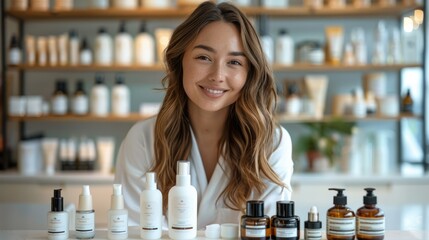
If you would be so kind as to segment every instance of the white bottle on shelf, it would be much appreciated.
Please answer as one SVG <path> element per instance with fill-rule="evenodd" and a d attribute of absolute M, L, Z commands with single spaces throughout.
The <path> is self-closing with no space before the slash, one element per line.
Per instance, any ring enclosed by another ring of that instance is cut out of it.
<path fill-rule="evenodd" d="M 286 65 L 292 65 L 294 62 L 294 42 L 292 38 L 285 29 L 281 29 L 279 33 L 279 35 L 277 39 L 276 50 L 276 63 Z"/>
<path fill-rule="evenodd" d="M 92 115 L 99 116 L 107 116 L 109 112 L 109 91 L 107 86 L 105 85 L 104 81 L 104 77 L 100 75 L 96 76 L 95 84 L 92 89 L 91 91 L 90 102 L 90 110 Z"/>
<path fill-rule="evenodd" d="M 129 115 L 130 111 L 130 91 L 128 87 L 124 82 L 124 80 L 122 76 L 118 75 L 117 74 L 115 84 L 112 89 L 112 114 L 118 116 L 125 116 Z"/>
<path fill-rule="evenodd" d="M 115 64 L 120 65 L 131 65 L 133 61 L 133 39 L 131 35 L 126 31 L 125 22 L 122 22 L 120 25 L 119 31 L 115 38 Z"/>
<path fill-rule="evenodd" d="M 55 91 L 54 92 L 51 100 L 51 104 L 52 114 L 55 115 L 63 115 L 67 114 L 68 110 L 68 96 L 67 92 L 66 81 L 64 80 L 58 80 L 56 83 Z"/>
<path fill-rule="evenodd" d="M 128 211 L 124 207 L 124 201 L 122 193 L 122 184 L 113 184 L 113 193 L 111 197 L 111 208 L 108 212 L 108 240 L 122 240 L 128 238 Z"/>
<path fill-rule="evenodd" d="M 109 35 L 104 27 L 101 27 L 99 30 L 95 40 L 95 64 L 100 65 L 111 65 L 113 62 L 113 41 L 110 35 Z"/>
<path fill-rule="evenodd" d="M 197 235 L 197 190 L 191 185 L 190 168 L 190 161 L 179 160 L 177 163 L 176 185 L 171 188 L 168 194 L 168 234 L 170 238 L 175 240 L 194 239 Z"/>
<path fill-rule="evenodd" d="M 76 115 L 84 115 L 88 114 L 89 105 L 88 102 L 88 97 L 84 89 L 84 85 L 82 80 L 79 80 L 76 84 L 76 89 L 73 96 L 72 101 L 72 113 Z"/>
<path fill-rule="evenodd" d="M 89 46 L 88 42 L 86 38 L 83 38 L 81 44 L 80 53 L 80 57 L 79 61 L 81 65 L 91 65 L 93 61 L 92 51 L 91 50 Z"/>
<path fill-rule="evenodd" d="M 88 0 L 89 2 L 89 8 L 100 9 L 105 9 L 109 8 L 109 0 Z"/>
<path fill-rule="evenodd" d="M 262 5 L 263 7 L 274 8 L 287 8 L 289 5 L 289 0 L 262 0 Z"/>
<path fill-rule="evenodd" d="M 136 0 L 113 0 L 113 6 L 114 8 L 129 9 L 137 8 L 138 4 L 138 1 Z"/>
<path fill-rule="evenodd" d="M 153 36 L 148 33 L 146 29 L 146 25 L 143 21 L 140 28 L 140 33 L 136 36 L 135 43 L 135 63 L 138 65 L 153 65 L 155 62 L 155 42 Z"/>
<path fill-rule="evenodd" d="M 79 38 L 77 33 L 74 29 L 69 32 L 69 64 L 73 66 L 78 65 L 79 63 Z"/>
<path fill-rule="evenodd" d="M 149 8 L 164 8 L 173 7 L 170 5 L 172 5 L 169 0 L 140 0 L 140 4 L 142 7 Z"/>
<path fill-rule="evenodd" d="M 16 65 L 21 63 L 21 57 L 22 53 L 21 48 L 20 48 L 18 39 L 16 35 L 13 35 L 11 38 L 8 55 L 9 60 L 8 63 L 12 65 Z"/>
<path fill-rule="evenodd" d="M 161 192 L 157 189 L 155 177 L 156 176 L 154 172 L 147 172 L 146 175 L 145 189 L 140 193 L 140 226 L 141 230 L 140 234 L 142 239 L 146 239 L 150 240 L 155 239 L 160 239 L 162 234 L 162 196 Z"/>

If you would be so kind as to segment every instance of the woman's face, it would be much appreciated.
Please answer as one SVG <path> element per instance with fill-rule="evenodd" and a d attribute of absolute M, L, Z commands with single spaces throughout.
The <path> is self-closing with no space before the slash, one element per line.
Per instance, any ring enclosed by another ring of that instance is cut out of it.
<path fill-rule="evenodd" d="M 211 23 L 204 27 L 193 42 L 189 45 L 185 51 L 182 62 L 183 66 L 183 83 L 185 91 L 189 99 L 189 111 L 196 110 L 210 112 L 217 112 L 221 110 L 227 110 L 229 106 L 237 100 L 246 81 L 249 65 L 246 57 L 245 57 L 240 35 L 238 29 L 232 24 L 221 21 L 217 21 Z"/>

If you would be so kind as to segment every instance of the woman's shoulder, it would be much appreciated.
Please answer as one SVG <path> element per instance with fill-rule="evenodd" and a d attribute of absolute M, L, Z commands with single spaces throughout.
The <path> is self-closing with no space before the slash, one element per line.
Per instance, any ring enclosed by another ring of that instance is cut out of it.
<path fill-rule="evenodd" d="M 275 143 L 280 144 L 285 143 L 287 144 L 291 142 L 291 138 L 289 132 L 282 126 L 280 125 L 275 129 L 274 138 Z"/>

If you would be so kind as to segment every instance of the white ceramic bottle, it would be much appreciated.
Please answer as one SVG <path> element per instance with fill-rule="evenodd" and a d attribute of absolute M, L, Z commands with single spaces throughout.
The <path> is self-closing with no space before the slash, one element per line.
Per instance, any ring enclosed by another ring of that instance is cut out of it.
<path fill-rule="evenodd" d="M 294 42 L 292 38 L 284 28 L 279 31 L 279 35 L 277 39 L 276 48 L 276 63 L 286 65 L 292 65 L 294 62 Z"/>
<path fill-rule="evenodd" d="M 124 82 L 124 80 L 122 76 L 117 74 L 115 84 L 112 89 L 112 114 L 118 116 L 125 116 L 129 115 L 130 111 L 130 91 L 128 87 Z"/>
<path fill-rule="evenodd" d="M 22 53 L 21 48 L 20 48 L 18 39 L 16 35 L 12 35 L 9 48 L 9 52 L 8 57 L 9 55 L 8 63 L 12 65 L 16 65 L 21 63 L 21 57 Z"/>
<path fill-rule="evenodd" d="M 82 192 L 79 196 L 79 200 L 78 207 L 76 211 L 75 220 L 76 238 L 80 239 L 84 239 L 93 238 L 95 235 L 95 212 L 93 208 L 92 199 L 92 195 L 91 197 L 89 185 L 82 185 Z"/>
<path fill-rule="evenodd" d="M 155 41 L 152 35 L 151 35 L 147 32 L 146 25 L 144 22 L 142 22 L 139 34 L 136 36 L 135 41 L 135 63 L 138 65 L 153 65 L 155 62 Z"/>
<path fill-rule="evenodd" d="M 104 27 L 101 27 L 99 30 L 95 40 L 95 55 L 94 53 L 95 60 L 95 64 L 100 65 L 111 65 L 113 62 L 113 41 L 110 35 L 109 35 Z"/>
<path fill-rule="evenodd" d="M 87 94 L 86 94 L 84 90 L 83 82 L 84 81 L 80 80 L 76 83 L 76 89 L 73 96 L 72 101 L 72 113 L 76 115 L 84 115 L 88 114 L 89 107 Z"/>
<path fill-rule="evenodd" d="M 81 44 L 80 52 L 80 56 L 79 63 L 82 65 L 88 65 L 92 64 L 93 60 L 92 52 L 89 46 L 88 42 L 86 38 L 83 38 Z"/>
<path fill-rule="evenodd" d="M 92 115 L 99 116 L 107 116 L 109 112 L 109 91 L 107 87 L 104 82 L 104 77 L 100 75 L 97 75 L 95 80 L 95 84 L 91 90 L 90 103 L 90 110 Z"/>
<path fill-rule="evenodd" d="M 52 114 L 55 115 L 63 115 L 67 114 L 68 110 L 68 95 L 67 91 L 66 82 L 65 80 L 58 80 L 56 83 L 56 87 L 51 100 L 51 104 Z"/>
<path fill-rule="evenodd" d="M 177 163 L 176 185 L 169 190 L 168 197 L 168 233 L 170 238 L 179 240 L 186 239 L 192 239 L 196 237 L 197 233 L 197 190 L 191 185 L 190 168 L 190 161 L 179 160 Z"/>
<path fill-rule="evenodd" d="M 113 193 L 111 197 L 111 208 L 108 212 L 108 239 L 113 240 L 122 240 L 128 238 L 128 211 L 124 207 L 124 201 L 122 193 L 122 184 L 113 184 Z"/>
<path fill-rule="evenodd" d="M 68 225 L 68 213 L 64 211 L 63 198 L 61 195 L 61 189 L 54 189 L 54 195 L 51 200 L 51 210 L 48 214 L 48 240 L 64 240 L 68 239 L 69 234 Z"/>
<path fill-rule="evenodd" d="M 119 31 L 115 38 L 115 64 L 120 65 L 131 65 L 133 61 L 133 39 L 131 35 L 126 31 L 125 22 L 122 22 L 120 25 Z"/>
<path fill-rule="evenodd" d="M 150 240 L 155 239 L 160 239 L 162 234 L 162 196 L 161 192 L 157 189 L 155 177 L 156 176 L 154 172 L 147 172 L 146 175 L 145 189 L 141 192 L 140 197 L 140 218 L 141 238 Z"/>
<path fill-rule="evenodd" d="M 79 64 L 79 55 L 80 57 L 79 50 L 79 38 L 77 33 L 75 30 L 71 30 L 69 33 L 69 51 L 68 49 L 69 55 L 69 64 L 74 66 Z"/>

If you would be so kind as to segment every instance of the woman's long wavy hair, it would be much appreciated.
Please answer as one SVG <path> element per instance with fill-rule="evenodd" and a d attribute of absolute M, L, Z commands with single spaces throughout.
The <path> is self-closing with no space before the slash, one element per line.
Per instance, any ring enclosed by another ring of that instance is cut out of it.
<path fill-rule="evenodd" d="M 182 61 L 185 51 L 205 26 L 216 21 L 223 21 L 235 25 L 240 33 L 245 55 L 250 63 L 247 79 L 236 102 L 230 106 L 230 111 L 218 150 L 225 160 L 226 166 L 224 170 L 229 178 L 229 183 L 220 195 L 227 207 L 236 210 L 243 210 L 247 200 L 253 190 L 260 192 L 266 187 L 262 179 L 265 178 L 281 186 L 286 187 L 270 166 L 268 160 L 271 154 L 277 145 L 273 140 L 274 131 L 277 126 L 273 119 L 273 115 L 276 103 L 276 90 L 272 72 L 265 58 L 256 32 L 252 25 L 243 13 L 233 5 L 226 3 L 215 4 L 208 1 L 198 6 L 194 12 L 181 24 L 174 31 L 166 51 L 165 60 L 167 75 L 163 78 L 162 83 L 166 91 L 162 106 L 156 120 L 155 131 L 155 165 L 152 170 L 157 173 L 159 186 L 163 196 L 163 208 L 166 212 L 168 192 L 175 184 L 176 170 L 176 161 L 188 158 L 192 144 L 190 122 L 187 111 L 188 98 L 183 87 L 183 70 Z"/>

